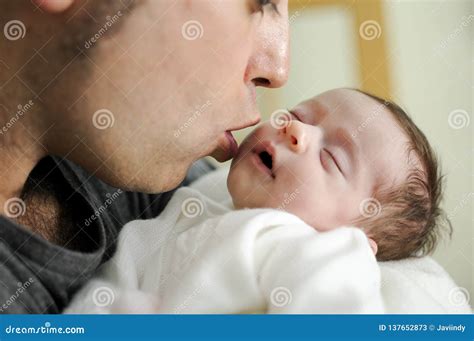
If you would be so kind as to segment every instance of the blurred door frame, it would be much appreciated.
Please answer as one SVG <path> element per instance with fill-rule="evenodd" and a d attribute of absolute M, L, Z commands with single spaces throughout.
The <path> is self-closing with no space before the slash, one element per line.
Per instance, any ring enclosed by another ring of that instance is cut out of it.
<path fill-rule="evenodd" d="M 344 10 L 352 12 L 354 18 L 353 23 L 354 36 L 357 37 L 356 45 L 358 50 L 358 55 L 354 57 L 355 67 L 358 71 L 359 77 L 359 87 L 363 90 L 371 93 L 386 99 L 391 99 L 392 89 L 390 67 L 390 56 L 388 56 L 387 43 L 387 32 L 383 12 L 383 0 L 289 0 L 290 17 L 295 14 L 300 14 L 306 10 L 331 6 L 342 6 Z"/>

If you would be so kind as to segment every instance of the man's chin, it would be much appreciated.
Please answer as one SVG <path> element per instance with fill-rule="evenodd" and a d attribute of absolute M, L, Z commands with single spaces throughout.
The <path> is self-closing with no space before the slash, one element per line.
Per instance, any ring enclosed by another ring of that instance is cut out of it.
<path fill-rule="evenodd" d="M 149 194 L 156 194 L 170 191 L 177 188 L 185 179 L 186 175 L 186 169 L 180 170 L 175 169 L 175 170 L 171 172 L 166 170 L 161 169 L 161 170 L 154 172 L 150 172 L 150 176 L 143 176 L 143 173 L 138 176 L 127 183 L 120 186 L 116 186 L 124 190 Z"/>
<path fill-rule="evenodd" d="M 182 179 L 175 181 L 157 182 L 153 181 L 153 182 L 149 181 L 143 182 L 145 181 L 133 182 L 129 183 L 123 186 L 114 186 L 126 191 L 137 192 L 148 194 L 157 194 L 167 192 L 177 188 L 184 179 L 184 176 Z"/>

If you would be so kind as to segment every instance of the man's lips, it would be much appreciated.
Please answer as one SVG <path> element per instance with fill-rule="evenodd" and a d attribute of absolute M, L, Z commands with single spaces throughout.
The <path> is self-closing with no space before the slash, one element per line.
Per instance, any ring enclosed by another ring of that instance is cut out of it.
<path fill-rule="evenodd" d="M 238 150 L 238 145 L 235 139 L 230 131 L 226 131 L 219 140 L 219 144 L 217 148 L 212 155 L 217 161 L 222 162 L 226 161 L 232 158 L 237 154 Z"/>
<path fill-rule="evenodd" d="M 230 131 L 226 131 L 225 134 L 227 139 L 229 143 L 230 157 L 228 158 L 232 158 L 237 154 L 238 150 L 238 145 L 235 139 Z"/>

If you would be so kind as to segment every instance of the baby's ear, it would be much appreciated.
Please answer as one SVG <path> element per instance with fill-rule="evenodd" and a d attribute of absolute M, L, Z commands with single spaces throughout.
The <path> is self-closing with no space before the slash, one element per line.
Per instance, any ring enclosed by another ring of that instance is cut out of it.
<path fill-rule="evenodd" d="M 372 238 L 368 238 L 369 244 L 375 256 L 377 254 L 378 248 L 377 244 Z"/>

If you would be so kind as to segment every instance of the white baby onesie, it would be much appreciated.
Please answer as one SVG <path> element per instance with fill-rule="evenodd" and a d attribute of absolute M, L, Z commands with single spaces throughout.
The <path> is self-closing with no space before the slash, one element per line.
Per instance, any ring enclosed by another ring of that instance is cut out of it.
<path fill-rule="evenodd" d="M 133 221 L 125 225 L 120 235 L 116 254 L 99 269 L 97 276 L 81 289 L 65 312 L 70 313 L 383 313 L 383 305 L 380 291 L 380 271 L 364 233 L 354 227 L 342 227 L 328 232 L 320 233 L 292 214 L 272 209 L 231 210 L 224 205 L 209 198 L 192 188 L 180 188 L 175 194 L 162 214 L 155 219 Z"/>

